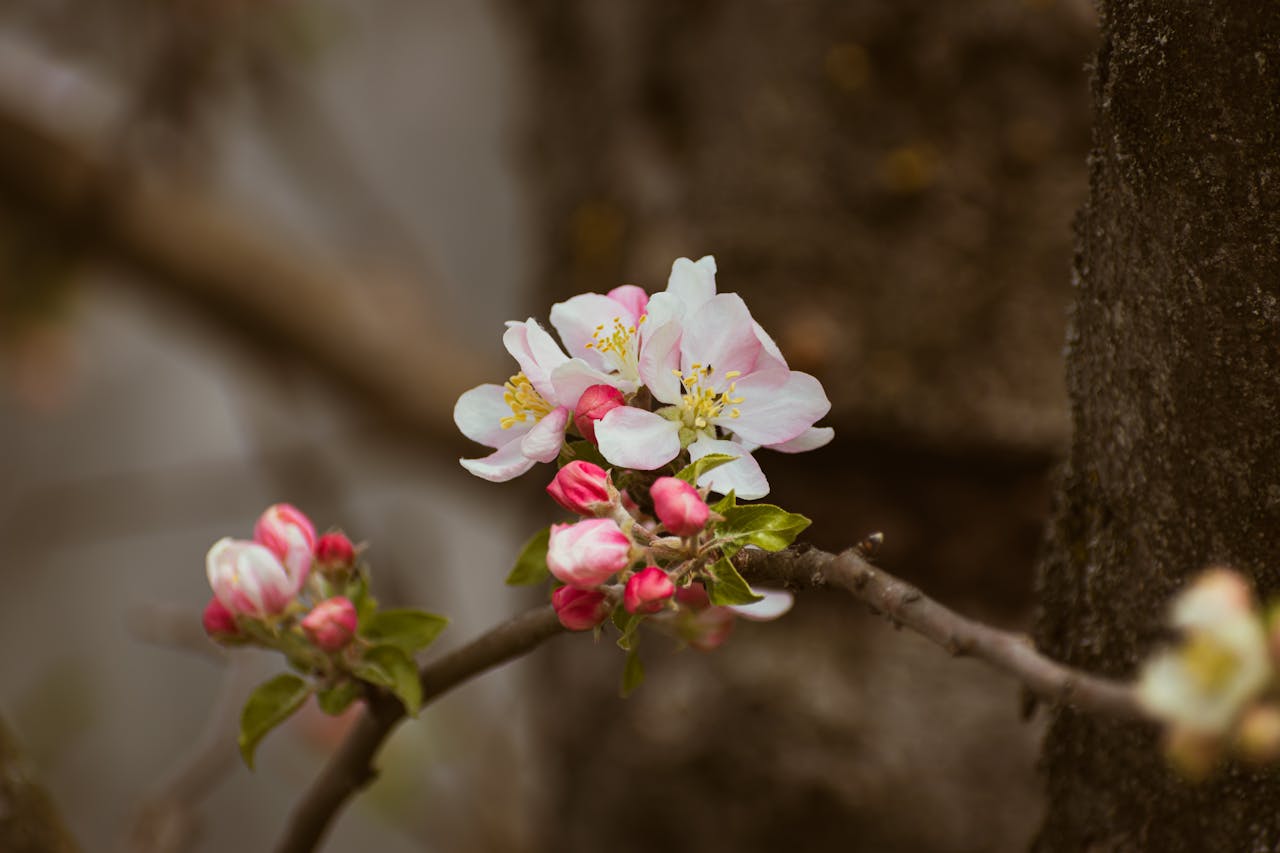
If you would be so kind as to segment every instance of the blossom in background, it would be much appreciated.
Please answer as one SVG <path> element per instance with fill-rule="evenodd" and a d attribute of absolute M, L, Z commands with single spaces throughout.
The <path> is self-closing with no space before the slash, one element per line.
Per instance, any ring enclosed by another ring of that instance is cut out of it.
<path fill-rule="evenodd" d="M 1204 573 L 1174 601 L 1171 624 L 1185 634 L 1180 646 L 1157 655 L 1144 666 L 1138 682 L 1139 701 L 1151 714 L 1190 734 L 1214 736 L 1224 735 L 1235 723 L 1248 703 L 1260 693 L 1272 676 L 1267 637 L 1256 609 L 1248 582 L 1234 571 L 1218 567 Z"/>
<path fill-rule="evenodd" d="M 256 521 L 254 529 L 254 541 L 271 551 L 297 579 L 299 587 L 304 582 L 311 568 L 316 539 L 315 526 L 307 516 L 291 504 L 277 503 L 267 508 Z"/>
<path fill-rule="evenodd" d="M 305 578 L 290 572 L 271 550 L 257 543 L 223 537 L 212 546 L 206 557 L 207 575 L 215 597 L 230 613 L 260 618 L 275 615 L 284 611 L 297 595 Z"/>
<path fill-rule="evenodd" d="M 320 602 L 301 620 L 300 625 L 308 639 L 320 650 L 331 653 L 339 651 L 347 646 L 355 638 L 358 622 L 357 610 L 350 600 L 340 595 Z"/>

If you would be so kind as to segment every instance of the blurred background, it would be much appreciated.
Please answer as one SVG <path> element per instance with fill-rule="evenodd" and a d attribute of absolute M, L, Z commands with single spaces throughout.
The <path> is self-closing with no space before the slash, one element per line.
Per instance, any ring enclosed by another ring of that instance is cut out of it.
<path fill-rule="evenodd" d="M 716 255 L 721 291 L 739 291 L 794 365 L 826 383 L 837 441 L 817 453 L 762 459 L 777 503 L 815 518 L 809 540 L 836 549 L 883 530 L 881 563 L 964 613 L 1015 628 L 1030 622 L 1035 562 L 1055 464 L 1069 431 L 1061 362 L 1070 292 L 1071 219 L 1087 192 L 1087 71 L 1096 25 L 1087 0 L 688 0 L 109 0 L 9 0 L 0 7 L 0 608 L 0 713 L 85 850 L 205 851 L 270 849 L 292 804 L 341 736 L 341 723 L 305 711 L 266 741 L 252 775 L 235 756 L 234 727 L 242 697 L 280 667 L 270 655 L 219 653 L 199 631 L 206 548 L 221 535 L 247 536 L 264 506 L 282 499 L 368 543 L 381 599 L 447 613 L 454 621 L 433 654 L 540 600 L 501 583 L 521 541 L 555 515 L 538 472 L 503 487 L 472 479 L 455 460 L 478 451 L 454 432 L 450 411 L 460 391 L 513 373 L 500 342 L 503 320 L 545 315 L 554 300 L 629 283 L 660 291 L 674 257 Z M 1025 849 L 1042 810 L 1035 768 L 1039 723 L 1024 720 L 1014 684 L 891 628 L 838 597 L 813 594 L 779 623 L 743 626 L 711 655 L 646 642 L 647 683 L 627 701 L 616 697 L 622 654 L 582 636 L 558 639 L 516 665 L 460 689 L 399 730 L 383 754 L 381 778 L 341 816 L 326 850 L 731 850 L 1000 851 Z"/>

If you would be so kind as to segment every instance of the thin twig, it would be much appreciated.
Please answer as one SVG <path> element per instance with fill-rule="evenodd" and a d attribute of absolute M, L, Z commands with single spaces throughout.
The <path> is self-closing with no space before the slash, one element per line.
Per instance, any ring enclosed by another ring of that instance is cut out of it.
<path fill-rule="evenodd" d="M 303 796 L 290 817 L 284 837 L 277 849 L 278 853 L 299 853 L 316 849 L 336 815 L 348 799 L 368 784 L 376 775 L 373 760 L 385 739 L 404 717 L 403 707 L 394 698 L 380 694 L 372 697 L 348 736 Z M 553 609 L 547 605 L 529 611 L 491 630 L 465 646 L 420 668 L 424 705 L 484 671 L 524 655 L 563 630 Z"/>

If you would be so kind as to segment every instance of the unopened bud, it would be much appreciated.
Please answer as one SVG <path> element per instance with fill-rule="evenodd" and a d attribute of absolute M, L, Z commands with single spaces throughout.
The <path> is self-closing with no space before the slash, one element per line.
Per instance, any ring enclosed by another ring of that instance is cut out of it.
<path fill-rule="evenodd" d="M 608 472 L 599 466 L 582 460 L 575 460 L 562 467 L 545 490 L 563 508 L 578 515 L 589 517 L 606 514 L 616 502 L 617 492 L 611 485 Z"/>
<path fill-rule="evenodd" d="M 607 619 L 611 610 L 605 594 L 599 591 L 574 589 L 574 587 L 565 586 L 556 590 L 552 596 L 552 604 L 562 625 L 567 629 L 573 631 L 581 631 L 593 629 Z"/>
<path fill-rule="evenodd" d="M 671 598 L 675 593 L 675 587 L 665 571 L 655 566 L 650 566 L 633 575 L 626 584 L 624 595 L 624 606 L 627 611 L 634 614 L 647 614 L 656 613 L 664 608 L 666 600 Z"/>
<path fill-rule="evenodd" d="M 342 576 L 353 570 L 356 560 L 356 548 L 349 538 L 341 531 L 323 534 L 316 542 L 314 550 L 316 569 L 327 577 Z"/>
<path fill-rule="evenodd" d="M 301 584 L 271 551 L 257 543 L 224 538 L 213 545 L 206 557 L 207 576 L 214 594 L 224 607 L 234 614 L 262 617 L 278 614 L 287 608 L 299 591 Z"/>
<path fill-rule="evenodd" d="M 665 528 L 674 535 L 682 537 L 692 536 L 702 530 L 709 518 L 709 508 L 693 486 L 675 477 L 662 477 L 655 481 L 650 490 L 654 503 L 655 513 Z"/>
<path fill-rule="evenodd" d="M 1271 704 L 1259 704 L 1246 711 L 1239 721 L 1236 738 L 1237 749 L 1245 759 L 1257 763 L 1272 763 L 1280 759 L 1280 709 Z"/>
<path fill-rule="evenodd" d="M 222 641 L 239 637 L 239 630 L 236 624 L 234 614 L 221 603 L 217 597 L 212 597 L 203 611 L 202 622 L 205 631 L 212 639 Z"/>
<path fill-rule="evenodd" d="M 678 588 L 675 593 L 676 600 L 682 608 L 697 611 L 703 610 L 710 606 L 709 597 L 703 584 L 699 582 L 695 582 L 686 587 Z"/>
<path fill-rule="evenodd" d="M 614 574 L 626 568 L 631 560 L 631 541 L 612 519 L 588 519 L 572 524 L 552 524 L 547 555 L 548 570 L 559 580 L 578 589 L 593 589 L 606 581 Z"/>
<path fill-rule="evenodd" d="M 320 602 L 301 621 L 301 626 L 311 643 L 323 651 L 331 653 L 345 648 L 354 637 L 357 629 L 358 619 L 356 608 L 350 600 L 344 597 L 338 596 Z"/>
<path fill-rule="evenodd" d="M 609 412 L 625 404 L 625 397 L 616 387 L 600 384 L 588 387 L 580 397 L 574 415 L 574 423 L 580 433 L 592 444 L 596 444 L 595 424 Z"/>
<path fill-rule="evenodd" d="M 300 587 L 310 570 L 316 538 L 314 525 L 306 515 L 290 504 L 280 503 L 268 507 L 256 522 L 254 530 L 254 541 L 271 551 L 297 579 Z"/>

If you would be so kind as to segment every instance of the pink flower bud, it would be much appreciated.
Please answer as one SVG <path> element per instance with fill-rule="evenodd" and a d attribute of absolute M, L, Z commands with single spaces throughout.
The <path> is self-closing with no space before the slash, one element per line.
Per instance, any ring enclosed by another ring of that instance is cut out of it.
<path fill-rule="evenodd" d="M 280 503 L 268 507 L 256 522 L 254 530 L 254 541 L 270 550 L 298 580 L 300 587 L 310 570 L 316 538 L 314 526 L 307 516 L 290 504 Z"/>
<path fill-rule="evenodd" d="M 561 468 L 547 488 L 547 492 L 560 506 L 579 515 L 590 517 L 597 515 L 597 510 L 602 508 L 606 510 L 613 505 L 615 492 L 610 485 L 608 473 L 598 465 L 577 459 Z"/>
<path fill-rule="evenodd" d="M 611 609 L 604 593 L 597 591 L 580 590 L 569 586 L 565 586 L 556 590 L 552 596 L 552 604 L 562 625 L 567 629 L 573 631 L 590 630 L 601 624 L 609 615 Z"/>
<path fill-rule="evenodd" d="M 590 519 L 571 524 L 552 524 L 547 555 L 547 567 L 557 579 L 575 588 L 589 590 L 605 582 L 609 577 L 627 567 L 630 563 L 631 541 L 612 519 Z"/>
<path fill-rule="evenodd" d="M 203 611 L 202 621 L 204 629 L 211 638 L 218 640 L 234 638 L 239 636 L 239 630 L 236 624 L 234 614 L 221 603 L 217 597 L 212 597 Z"/>
<path fill-rule="evenodd" d="M 353 568 L 356 560 L 356 550 L 350 539 L 343 532 L 331 532 L 320 536 L 315 545 L 314 554 L 317 569 L 324 575 L 342 574 Z"/>
<path fill-rule="evenodd" d="M 663 609 L 666 600 L 675 595 L 675 587 L 665 571 L 655 566 L 650 566 L 633 575 L 626 585 L 624 596 L 624 606 L 628 612 L 646 614 L 656 613 Z"/>
<path fill-rule="evenodd" d="M 596 444 L 595 423 L 615 408 L 625 405 L 625 398 L 619 390 L 609 385 L 600 384 L 588 387 L 580 397 L 574 414 L 574 423 L 580 433 L 592 444 Z"/>
<path fill-rule="evenodd" d="M 686 587 L 677 588 L 674 596 L 681 607 L 696 611 L 703 610 L 710 606 L 709 597 L 703 584 L 699 582 L 695 582 Z"/>
<path fill-rule="evenodd" d="M 301 627 L 313 645 L 325 652 L 336 652 L 346 647 L 355 636 L 358 619 L 356 608 L 348 598 L 338 596 L 320 602 L 301 621 Z"/>
<path fill-rule="evenodd" d="M 691 536 L 703 529 L 709 516 L 709 508 L 693 486 L 677 478 L 671 477 L 663 477 L 655 481 L 650 490 L 655 509 L 655 513 L 662 524 L 671 534 L 683 537 Z"/>
<path fill-rule="evenodd" d="M 282 612 L 295 597 L 302 583 L 291 574 L 276 556 L 264 546 L 251 542 L 223 538 L 213 545 L 206 557 L 207 574 L 216 599 L 232 613 L 257 617 L 269 616 Z"/>

